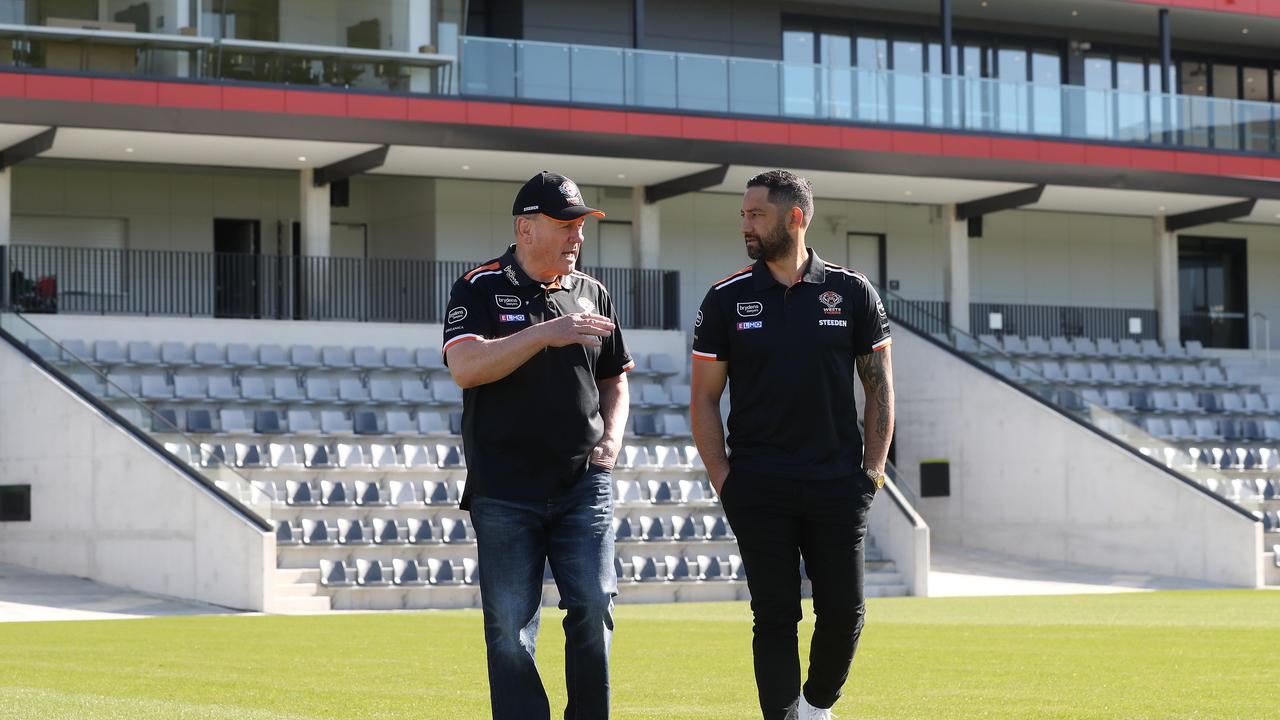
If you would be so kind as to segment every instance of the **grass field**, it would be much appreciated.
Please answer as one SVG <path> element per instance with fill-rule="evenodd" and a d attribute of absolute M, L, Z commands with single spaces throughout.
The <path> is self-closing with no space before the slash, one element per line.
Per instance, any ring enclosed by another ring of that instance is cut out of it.
<path fill-rule="evenodd" d="M 1199 591 L 1091 596 L 872 600 L 853 676 L 836 711 L 840 718 L 1272 718 L 1280 702 L 1275 670 L 1280 649 L 1280 593 L 1261 591 Z M 0 624 L 0 719 L 101 718 L 276 720 L 282 718 L 487 718 L 487 692 L 481 622 L 478 610 L 300 617 L 203 617 L 94 622 Z M 758 716 L 751 670 L 749 610 L 744 603 L 620 606 L 614 645 L 614 718 L 716 718 L 739 720 Z M 555 708 L 563 708 L 561 612 L 545 610 L 539 660 Z M 801 636 L 811 631 L 812 617 L 807 615 Z"/>

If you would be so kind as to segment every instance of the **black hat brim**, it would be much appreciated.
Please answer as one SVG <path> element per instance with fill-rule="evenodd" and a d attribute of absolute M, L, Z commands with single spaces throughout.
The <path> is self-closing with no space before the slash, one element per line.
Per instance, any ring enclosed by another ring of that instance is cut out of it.
<path fill-rule="evenodd" d="M 543 212 L 544 215 L 553 219 L 563 221 L 571 221 L 589 215 L 593 215 L 601 218 L 605 217 L 605 212 L 582 205 L 571 205 L 563 209 L 551 212 Z"/>

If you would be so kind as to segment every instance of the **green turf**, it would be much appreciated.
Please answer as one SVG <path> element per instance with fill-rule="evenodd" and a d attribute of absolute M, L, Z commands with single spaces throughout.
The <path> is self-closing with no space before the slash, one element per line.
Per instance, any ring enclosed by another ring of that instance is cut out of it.
<path fill-rule="evenodd" d="M 1261 591 L 1200 591 L 1063 597 L 871 600 L 862 644 L 846 694 L 835 710 L 840 718 L 1260 718 L 1273 716 L 1280 702 L 1274 675 L 1280 646 L 1280 593 Z M 297 617 L 203 617 L 94 622 L 0 624 L 0 719 L 202 718 L 273 720 L 281 718 L 487 718 L 487 693 L 480 614 L 474 610 Z M 614 705 L 616 718 L 759 718 L 751 669 L 749 611 L 744 603 L 620 606 L 613 653 Z M 563 708 L 561 612 L 545 610 L 539 658 L 554 708 Z M 808 615 L 801 636 L 813 627 Z"/>

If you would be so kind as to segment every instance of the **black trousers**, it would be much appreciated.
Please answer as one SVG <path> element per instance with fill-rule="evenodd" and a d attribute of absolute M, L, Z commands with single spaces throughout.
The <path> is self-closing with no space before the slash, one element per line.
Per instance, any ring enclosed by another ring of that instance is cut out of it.
<path fill-rule="evenodd" d="M 864 621 L 864 549 L 868 511 L 876 493 L 873 483 L 863 476 L 821 480 L 782 479 L 751 472 L 749 468 L 733 467 L 722 489 L 722 506 L 738 541 L 751 595 L 754 667 L 763 720 L 782 720 L 801 689 L 797 626 L 802 617 L 800 559 L 812 584 L 815 627 L 811 643 L 808 677 L 802 689 L 809 704 L 822 709 L 834 705 L 849 674 Z"/>

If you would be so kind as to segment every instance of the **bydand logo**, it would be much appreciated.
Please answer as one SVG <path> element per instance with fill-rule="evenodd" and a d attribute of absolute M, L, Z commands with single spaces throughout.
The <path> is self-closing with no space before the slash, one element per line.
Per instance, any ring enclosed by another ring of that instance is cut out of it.
<path fill-rule="evenodd" d="M 506 295 L 495 295 L 494 298 L 495 303 L 500 309 L 513 310 L 521 307 L 522 301 L 518 297 Z"/>
<path fill-rule="evenodd" d="M 465 307 L 456 307 L 448 312 L 447 317 L 447 322 L 450 324 L 455 324 L 465 319 L 468 314 L 468 309 Z"/>
<path fill-rule="evenodd" d="M 500 314 L 498 318 L 500 322 L 522 322 L 526 321 L 526 314 Z"/>
<path fill-rule="evenodd" d="M 755 300 L 750 302 L 739 302 L 736 306 L 736 310 L 738 315 L 745 318 L 755 317 L 759 315 L 763 312 L 763 303 Z"/>
<path fill-rule="evenodd" d="M 763 321 L 748 321 L 746 322 L 739 322 L 736 326 L 738 330 L 748 330 L 763 329 Z"/>

